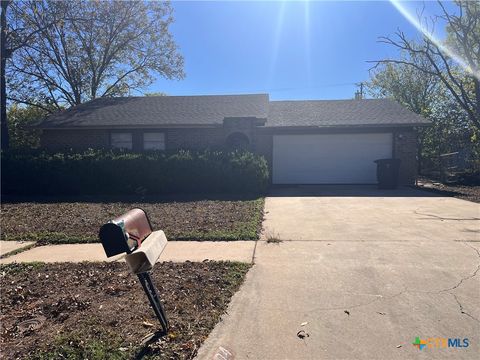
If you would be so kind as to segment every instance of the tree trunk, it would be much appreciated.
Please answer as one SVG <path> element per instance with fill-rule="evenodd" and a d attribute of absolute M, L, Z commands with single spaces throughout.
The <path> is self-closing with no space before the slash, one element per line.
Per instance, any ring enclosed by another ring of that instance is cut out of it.
<path fill-rule="evenodd" d="M 474 124 L 478 127 L 476 128 L 480 129 L 480 80 L 475 77 L 474 77 L 473 81 L 474 81 L 475 101 L 475 111 L 476 121 L 474 121 Z"/>
<path fill-rule="evenodd" d="M 6 103 L 6 88 L 5 69 L 7 57 L 6 36 L 6 32 L 7 28 L 6 23 L 6 12 L 9 1 L 2 0 L 1 3 L 1 24 L 0 55 L 1 59 L 0 70 L 0 114 L 1 148 L 2 151 L 9 149 L 9 139 L 7 118 Z"/>

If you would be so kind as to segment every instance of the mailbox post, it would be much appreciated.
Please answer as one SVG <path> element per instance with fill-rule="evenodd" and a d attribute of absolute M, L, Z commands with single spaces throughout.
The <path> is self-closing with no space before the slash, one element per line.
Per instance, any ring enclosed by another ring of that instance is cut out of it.
<path fill-rule="evenodd" d="M 157 291 L 150 276 L 150 272 L 167 244 L 167 240 L 163 231 L 152 231 L 151 224 L 147 215 L 142 209 L 133 209 L 103 225 L 100 229 L 99 236 L 107 257 L 110 257 L 124 253 L 126 254 L 125 260 L 131 272 L 137 276 L 143 289 L 146 294 L 153 309 L 162 327 L 162 335 L 166 334 L 169 326 L 166 314 Z"/>

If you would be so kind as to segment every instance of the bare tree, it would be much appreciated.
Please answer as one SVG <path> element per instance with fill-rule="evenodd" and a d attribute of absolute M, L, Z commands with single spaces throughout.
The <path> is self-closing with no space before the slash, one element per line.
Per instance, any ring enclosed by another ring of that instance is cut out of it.
<path fill-rule="evenodd" d="M 433 36 L 424 35 L 420 43 L 408 39 L 402 31 L 398 31 L 395 37 L 382 37 L 379 41 L 396 47 L 408 56 L 401 59 L 386 59 L 373 61 L 378 64 L 404 64 L 415 68 L 424 73 L 438 78 L 455 100 L 467 114 L 469 119 L 476 127 L 480 128 L 480 16 L 480 3 L 476 1 L 456 1 L 458 8 L 458 13 L 450 14 L 440 0 L 439 3 L 442 13 L 437 18 L 446 22 L 448 37 L 446 43 L 440 43 L 434 40 Z"/>

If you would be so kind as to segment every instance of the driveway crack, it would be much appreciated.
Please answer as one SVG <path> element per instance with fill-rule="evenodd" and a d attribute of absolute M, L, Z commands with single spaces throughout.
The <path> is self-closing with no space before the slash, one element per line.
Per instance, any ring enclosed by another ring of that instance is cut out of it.
<path fill-rule="evenodd" d="M 470 275 L 466 277 L 460 279 L 460 280 L 457 284 L 452 287 L 438 291 L 438 293 L 445 292 L 446 292 L 457 289 L 458 287 L 462 285 L 463 282 L 468 280 L 476 276 L 480 270 L 480 262 L 479 262 L 474 272 Z M 477 254 L 480 260 L 480 251 L 476 248 L 472 246 L 467 243 L 463 243 L 467 246 L 473 249 Z"/>
<path fill-rule="evenodd" d="M 469 317 L 475 321 L 478 322 L 480 322 L 480 320 L 476 318 L 469 313 L 464 310 L 463 306 L 459 300 L 458 299 L 456 295 L 452 293 L 449 293 L 453 296 L 459 307 L 460 312 L 465 315 Z"/>
<path fill-rule="evenodd" d="M 418 209 L 413 212 L 418 215 L 426 216 L 430 217 L 429 220 L 436 219 L 443 221 L 445 220 L 462 221 L 476 221 L 480 220 L 480 218 L 473 217 L 469 218 L 453 218 L 443 217 L 438 215 L 420 212 Z M 427 220 L 425 219 L 420 219 L 423 220 Z"/>

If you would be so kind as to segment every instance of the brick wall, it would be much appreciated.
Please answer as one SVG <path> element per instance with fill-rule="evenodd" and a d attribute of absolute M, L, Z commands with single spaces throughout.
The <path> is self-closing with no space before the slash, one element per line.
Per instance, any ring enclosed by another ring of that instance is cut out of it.
<path fill-rule="evenodd" d="M 166 129 L 166 147 L 168 150 L 173 149 L 192 149 L 196 150 L 207 149 L 217 149 L 223 147 L 225 144 L 225 139 L 222 126 L 217 128 L 190 128 Z"/>
<path fill-rule="evenodd" d="M 105 148 L 109 146 L 109 132 L 106 130 L 43 130 L 41 137 L 41 147 L 48 150 L 66 150 L 70 149 L 79 150 L 84 150 L 88 148 Z"/>
<path fill-rule="evenodd" d="M 400 130 L 393 131 L 393 156 L 401 160 L 399 179 L 400 184 L 407 185 L 414 185 L 418 168 L 417 161 L 417 132 L 412 129 Z"/>
<path fill-rule="evenodd" d="M 81 150 L 89 148 L 109 148 L 110 138 L 110 130 L 44 130 L 41 136 L 41 147 L 50 150 L 64 150 L 68 149 Z M 167 149 L 177 149 L 181 148 L 188 149 L 203 149 L 210 148 L 214 149 L 222 147 L 225 143 L 224 133 L 222 127 L 216 128 L 198 128 L 158 129 L 159 132 L 165 132 L 166 146 Z M 132 132 L 133 149 L 140 152 L 143 148 L 143 130 L 137 129 L 135 130 L 118 130 L 116 131 Z M 144 131 L 152 131 L 151 129 Z"/>

